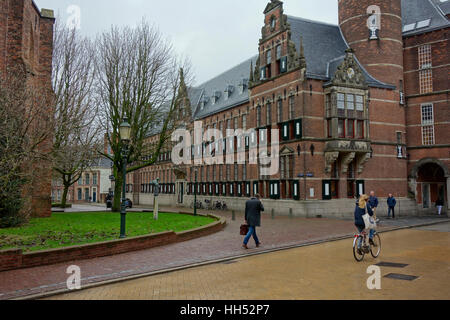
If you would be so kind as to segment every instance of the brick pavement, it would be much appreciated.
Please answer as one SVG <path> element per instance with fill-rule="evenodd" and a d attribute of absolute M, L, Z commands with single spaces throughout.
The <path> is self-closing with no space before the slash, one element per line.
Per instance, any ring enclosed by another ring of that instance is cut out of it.
<path fill-rule="evenodd" d="M 418 299 L 433 300 L 445 300 L 450 298 L 450 276 L 449 272 L 450 256 L 450 223 L 431 228 L 421 228 L 395 231 L 381 235 L 383 246 L 380 257 L 375 259 L 368 255 L 361 264 L 355 261 L 352 254 L 352 240 L 349 239 L 237 259 L 230 263 L 219 263 L 107 285 L 50 297 L 49 300 L 186 300 L 273 300 L 332 299 L 355 300 L 414 300 Z M 402 263 L 408 265 L 402 269 L 389 266 L 381 266 L 381 290 L 371 290 L 367 289 L 367 267 L 381 262 Z M 417 276 L 416 281 L 407 281 L 385 278 L 390 272 Z"/>
<path fill-rule="evenodd" d="M 230 212 L 214 212 L 227 218 L 228 224 L 224 231 L 202 238 L 172 245 L 113 256 L 33 268 L 0 272 L 0 299 L 11 299 L 65 289 L 67 277 L 66 270 L 68 266 L 75 264 L 81 267 L 82 285 L 90 284 L 159 271 L 237 256 L 310 243 L 354 234 L 355 228 L 352 221 L 323 219 L 312 219 L 281 217 L 272 218 L 268 215 L 264 215 L 262 221 L 262 228 L 258 230 L 263 246 L 258 249 L 254 248 L 254 243 L 250 242 L 251 250 L 245 251 L 241 248 L 242 238 L 239 234 L 239 227 L 243 219 L 243 214 L 237 214 L 237 221 L 232 221 Z M 411 218 L 393 221 L 386 221 L 381 231 L 391 228 L 444 221 L 444 218 Z"/>

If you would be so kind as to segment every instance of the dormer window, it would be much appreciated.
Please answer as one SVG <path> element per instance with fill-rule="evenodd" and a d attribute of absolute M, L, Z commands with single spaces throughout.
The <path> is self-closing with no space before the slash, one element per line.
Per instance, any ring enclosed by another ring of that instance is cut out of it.
<path fill-rule="evenodd" d="M 213 94 L 212 98 L 211 96 L 212 103 L 213 105 L 217 103 L 220 98 L 221 94 L 221 92 L 219 91 L 215 91 Z"/>
<path fill-rule="evenodd" d="M 200 102 L 200 107 L 202 111 L 207 104 L 209 100 L 210 99 L 206 96 L 203 96 L 203 97 Z"/>
<path fill-rule="evenodd" d="M 234 90 L 234 87 L 230 85 L 228 86 L 227 86 L 224 92 L 225 101 L 226 100 L 228 100 L 231 96 Z"/>
<path fill-rule="evenodd" d="M 246 89 L 248 81 L 247 79 L 243 79 L 238 85 L 239 93 L 241 95 L 243 94 L 245 89 Z"/>

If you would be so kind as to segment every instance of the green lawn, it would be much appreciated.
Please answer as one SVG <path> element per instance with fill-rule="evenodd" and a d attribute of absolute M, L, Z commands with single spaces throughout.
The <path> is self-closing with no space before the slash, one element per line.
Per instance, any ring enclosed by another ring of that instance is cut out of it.
<path fill-rule="evenodd" d="M 33 219 L 26 225 L 18 228 L 0 229 L 0 250 L 15 248 L 20 248 L 27 252 L 57 248 L 118 239 L 120 232 L 120 213 L 53 213 L 51 218 L 37 219 Z M 216 221 L 209 217 L 164 213 L 160 213 L 158 221 L 153 220 L 153 213 L 133 213 L 129 212 L 127 216 L 126 232 L 128 237 L 140 236 L 150 234 L 162 232 L 171 230 L 177 232 L 188 230 L 207 225 Z"/>

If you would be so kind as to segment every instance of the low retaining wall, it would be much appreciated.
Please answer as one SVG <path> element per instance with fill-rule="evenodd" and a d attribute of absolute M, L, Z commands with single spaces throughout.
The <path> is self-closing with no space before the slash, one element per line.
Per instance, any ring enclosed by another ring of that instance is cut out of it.
<path fill-rule="evenodd" d="M 209 225 L 182 232 L 176 233 L 172 231 L 149 235 L 103 242 L 50 250 L 27 253 L 23 253 L 22 249 L 15 249 L 0 251 L 0 271 L 2 271 L 47 265 L 71 261 L 114 255 L 134 251 L 142 250 L 189 240 L 212 234 L 223 230 L 226 224 L 226 219 L 212 215 L 207 216 L 219 220 Z"/>

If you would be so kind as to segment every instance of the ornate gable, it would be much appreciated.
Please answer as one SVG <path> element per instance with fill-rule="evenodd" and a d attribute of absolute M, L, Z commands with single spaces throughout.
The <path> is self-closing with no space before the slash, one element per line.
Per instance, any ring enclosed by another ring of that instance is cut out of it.
<path fill-rule="evenodd" d="M 271 1 L 266 7 L 264 11 L 264 14 L 266 14 L 277 7 L 283 4 L 283 2 L 276 0 L 271 0 Z"/>
<path fill-rule="evenodd" d="M 338 67 L 333 79 L 331 83 L 335 86 L 353 87 L 356 88 L 367 89 L 368 86 L 365 77 L 361 68 L 356 60 L 354 56 L 354 51 L 351 49 L 347 49 L 345 58 L 341 65 Z"/>

